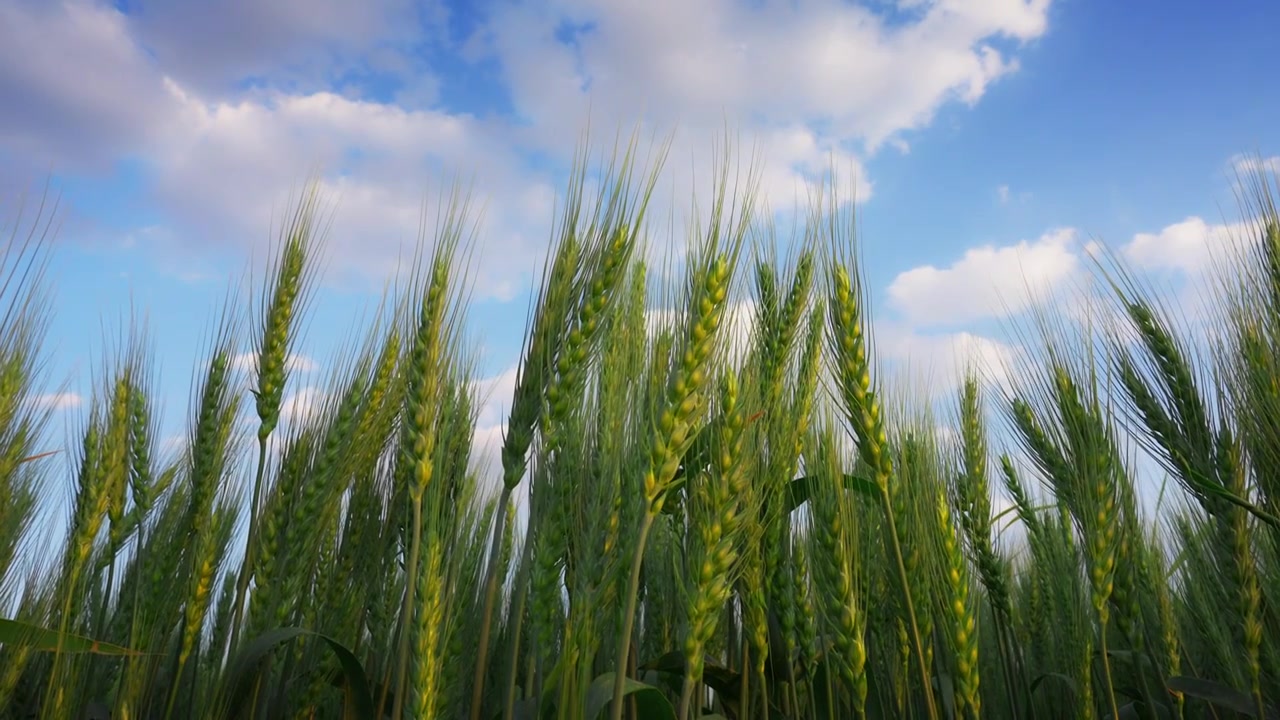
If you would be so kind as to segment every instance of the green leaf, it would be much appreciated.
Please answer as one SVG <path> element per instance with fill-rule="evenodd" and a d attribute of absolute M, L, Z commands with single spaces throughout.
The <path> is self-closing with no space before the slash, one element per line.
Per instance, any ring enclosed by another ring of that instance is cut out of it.
<path fill-rule="evenodd" d="M 730 701 L 736 700 L 740 691 L 741 675 L 737 672 L 724 667 L 716 662 L 710 655 L 705 655 L 704 660 L 702 683 L 709 687 L 723 699 Z M 658 658 L 639 666 L 639 670 L 673 674 L 683 678 L 686 672 L 687 664 L 683 651 L 669 651 Z"/>
<path fill-rule="evenodd" d="M 1137 704 L 1132 701 L 1118 708 L 1118 711 L 1120 720 L 1139 720 L 1140 717 Z"/>
<path fill-rule="evenodd" d="M 955 695 L 955 690 L 953 680 L 949 674 L 944 675 L 935 676 L 933 683 L 937 697 L 937 701 L 941 706 L 944 717 L 951 718 L 958 718 Z"/>
<path fill-rule="evenodd" d="M 1075 680 L 1061 673 L 1052 672 L 1039 675 L 1031 682 L 1030 691 L 1033 695 L 1044 680 L 1051 679 L 1057 680 L 1066 686 L 1074 695 L 1078 697 L 1078 688 Z"/>
<path fill-rule="evenodd" d="M 1213 705 L 1255 718 L 1257 718 L 1257 711 L 1253 696 L 1215 681 L 1184 676 L 1173 676 L 1166 679 L 1166 686 L 1170 691 L 1177 692 L 1208 702 Z M 1275 717 L 1275 713 L 1268 709 L 1267 717 Z"/>
<path fill-rule="evenodd" d="M 1140 654 L 1127 650 L 1113 650 L 1109 649 L 1106 654 L 1111 658 L 1130 665 L 1140 665 L 1143 669 L 1155 671 L 1155 667 L 1151 659 L 1145 654 Z M 1096 653 L 1095 654 L 1100 657 L 1100 654 Z"/>
<path fill-rule="evenodd" d="M 1162 705 L 1156 704 L 1151 707 L 1152 713 L 1149 713 L 1144 703 L 1140 700 L 1134 700 L 1118 708 L 1121 720 L 1140 720 L 1154 714 L 1158 720 L 1169 720 L 1171 717 L 1170 711 Z"/>
<path fill-rule="evenodd" d="M 376 717 L 375 707 L 367 678 L 361 663 L 352 652 L 338 641 L 322 634 L 298 628 L 279 628 L 265 632 L 256 638 L 240 652 L 228 673 L 226 688 L 231 689 L 230 702 L 225 706 L 223 717 L 228 719 L 240 717 L 246 704 L 253 695 L 253 685 L 259 666 L 275 649 L 303 635 L 308 635 L 324 641 L 334 653 L 340 665 L 347 684 L 345 716 L 371 720 Z"/>
<path fill-rule="evenodd" d="M 68 633 L 60 634 L 56 631 L 10 619 L 0 619 L 0 644 L 25 647 L 44 652 L 59 652 L 73 654 L 89 654 L 109 656 L 144 656 L 146 653 Z"/>
<path fill-rule="evenodd" d="M 791 481 L 788 487 L 786 512 L 790 513 L 807 502 L 812 494 L 810 484 L 817 479 L 810 476 L 804 476 Z M 870 480 L 862 477 L 846 474 L 844 478 L 844 489 L 854 491 L 873 499 L 880 498 L 878 487 Z"/>
<path fill-rule="evenodd" d="M 652 686 L 626 678 L 624 684 L 623 697 L 635 699 L 639 717 L 649 720 L 676 720 L 675 709 L 660 691 Z M 597 677 L 592 683 L 588 691 L 585 717 L 589 720 L 597 720 L 601 714 L 612 702 L 615 673 L 610 672 Z"/>

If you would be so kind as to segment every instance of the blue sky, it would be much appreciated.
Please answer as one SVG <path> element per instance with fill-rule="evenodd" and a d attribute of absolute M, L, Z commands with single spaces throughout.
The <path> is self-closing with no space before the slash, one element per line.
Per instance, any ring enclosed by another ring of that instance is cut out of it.
<path fill-rule="evenodd" d="M 235 0 L 214 4 L 185 0 L 0 0 L 0 192 L 9 211 L 19 190 L 51 179 L 63 196 L 64 222 L 49 269 L 57 297 L 47 348 L 52 392 L 65 383 L 58 416 L 74 433 L 91 386 L 94 358 L 113 341 L 132 304 L 148 317 L 166 400 L 166 432 L 179 433 L 194 365 L 223 296 L 248 268 L 258 270 L 285 207 L 309 172 L 319 169 L 335 206 L 325 282 L 313 312 L 291 394 L 311 398 L 327 370 L 326 353 L 373 303 L 416 233 L 419 208 L 451 173 L 469 175 L 485 208 L 471 316 L 491 399 L 479 432 L 496 438 L 525 319 L 530 284 L 542 260 L 564 171 L 589 116 L 597 141 L 642 122 L 646 133 L 675 131 L 664 197 L 683 197 L 712 167 L 707 149 L 727 120 L 763 153 L 763 192 L 781 209 L 833 158 L 857 172 L 861 238 L 883 357 L 931 366 L 946 378 L 966 352 L 992 362 L 1012 351 L 995 329 L 1028 302 L 1023 289 L 1065 289 L 1086 275 L 1086 243 L 1101 240 L 1176 289 L 1196 280 L 1235 217 L 1230 174 L 1244 155 L 1276 158 L 1280 94 L 1268 91 L 1279 68 L 1265 29 L 1280 24 L 1280 4 L 1265 0 L 1232 3 L 1056 0 L 657 0 L 423 3 L 412 0 Z"/>

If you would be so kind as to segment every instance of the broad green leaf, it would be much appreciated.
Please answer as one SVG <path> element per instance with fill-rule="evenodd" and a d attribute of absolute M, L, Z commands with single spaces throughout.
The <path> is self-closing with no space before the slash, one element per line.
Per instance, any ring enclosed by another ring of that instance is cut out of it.
<path fill-rule="evenodd" d="M 1030 691 L 1033 695 L 1044 680 L 1051 679 L 1058 681 L 1067 687 L 1074 695 L 1078 697 L 1078 687 L 1075 680 L 1061 673 L 1051 672 L 1039 675 L 1030 683 Z"/>
<path fill-rule="evenodd" d="M 1111 650 L 1110 648 L 1107 652 L 1108 656 L 1122 662 L 1130 665 L 1139 664 L 1145 669 L 1155 670 L 1154 665 L 1149 657 L 1145 654 L 1138 654 L 1132 651 L 1126 650 Z"/>
<path fill-rule="evenodd" d="M 702 682 L 723 698 L 736 699 L 739 692 L 741 680 L 740 673 L 722 666 L 709 655 L 704 658 Z M 684 652 L 676 650 L 668 652 L 663 655 L 640 666 L 640 670 L 674 674 L 683 678 L 686 672 L 687 664 Z"/>
<path fill-rule="evenodd" d="M 0 619 L 0 644 L 26 647 L 45 652 L 60 652 L 72 654 L 91 654 L 109 656 L 142 656 L 146 653 L 68 633 L 61 634 L 61 647 L 59 647 L 59 631 L 49 629 L 10 619 Z"/>
<path fill-rule="evenodd" d="M 945 668 L 940 653 L 934 656 L 934 674 L 933 683 L 937 697 L 947 718 L 958 718 L 954 681 L 950 673 Z"/>
<path fill-rule="evenodd" d="M 275 649 L 303 635 L 308 635 L 324 641 L 332 650 L 339 662 L 346 680 L 346 717 L 365 718 L 376 718 L 375 706 L 363 666 L 353 653 L 338 641 L 324 635 L 299 628 L 279 628 L 265 632 L 256 638 L 241 651 L 228 672 L 225 687 L 232 691 L 222 716 L 228 719 L 241 717 L 244 705 L 253 695 L 253 685 L 259 666 Z"/>
<path fill-rule="evenodd" d="M 1150 716 L 1141 700 L 1133 700 L 1118 708 L 1120 716 L 1123 720 L 1131 718 L 1137 720 L 1150 717 Z M 1152 706 L 1155 717 L 1159 720 L 1165 720 L 1171 718 L 1170 711 L 1163 705 L 1156 704 Z"/>
<path fill-rule="evenodd" d="M 1257 711 L 1253 697 L 1246 693 L 1215 681 L 1184 676 L 1174 676 L 1166 679 L 1166 686 L 1170 691 L 1177 692 L 1208 702 L 1216 706 L 1257 719 Z M 1268 707 L 1267 718 L 1276 717 L 1276 713 Z"/>
<path fill-rule="evenodd" d="M 807 502 L 812 494 L 810 484 L 816 480 L 810 476 L 804 476 L 791 481 L 788 488 L 786 512 L 792 512 Z M 879 489 L 871 480 L 858 476 L 846 474 L 844 478 L 844 489 L 854 491 L 873 499 L 879 499 Z"/>
<path fill-rule="evenodd" d="M 657 688 L 626 678 L 624 684 L 623 697 L 636 700 L 638 717 L 648 720 L 676 720 L 675 710 L 667 699 Z M 615 674 L 610 672 L 596 678 L 588 690 L 585 717 L 589 720 L 597 720 L 603 712 L 612 703 Z"/>

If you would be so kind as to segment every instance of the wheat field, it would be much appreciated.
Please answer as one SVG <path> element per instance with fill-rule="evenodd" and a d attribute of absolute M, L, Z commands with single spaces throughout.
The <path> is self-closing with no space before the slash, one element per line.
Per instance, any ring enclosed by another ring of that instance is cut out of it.
<path fill-rule="evenodd" d="M 810 199 L 796 239 L 779 252 L 750 173 L 721 172 L 697 223 L 670 242 L 688 251 L 662 268 L 645 263 L 655 243 L 650 201 L 662 165 L 642 166 L 634 147 L 607 165 L 576 165 L 530 309 L 502 444 L 492 465 L 478 464 L 476 339 L 467 333 L 468 265 L 477 214 L 461 192 L 439 203 L 405 287 L 324 366 L 332 369 L 322 405 L 295 423 L 282 423 L 282 404 L 309 299 L 322 289 L 323 197 L 301 195 L 275 245 L 271 275 L 256 293 L 215 308 L 179 451 L 161 452 L 153 347 L 166 341 L 138 330 L 100 361 L 93 399 L 73 447 L 50 447 L 50 414 L 33 401 L 43 385 L 46 239 L 35 225 L 6 237 L 0 345 L 0 658 L 0 718 L 398 718 L 523 719 L 1142 718 L 1280 718 L 1280 239 L 1274 177 L 1248 177 L 1242 204 L 1252 228 L 1213 286 L 1205 339 L 1112 257 L 1094 268 L 1108 292 L 1094 320 L 1039 311 L 1020 328 L 1026 358 L 1004 372 L 974 363 L 943 403 L 894 379 L 877 359 L 863 268 L 852 208 L 829 181 Z M 35 543 L 41 514 L 68 494 L 67 532 L 52 549 Z M 72 477 L 61 477 L 48 451 L 69 454 Z M 247 373 L 232 361 L 243 346 L 256 358 Z M 1152 487 L 1161 494 L 1156 510 L 1138 499 Z"/>

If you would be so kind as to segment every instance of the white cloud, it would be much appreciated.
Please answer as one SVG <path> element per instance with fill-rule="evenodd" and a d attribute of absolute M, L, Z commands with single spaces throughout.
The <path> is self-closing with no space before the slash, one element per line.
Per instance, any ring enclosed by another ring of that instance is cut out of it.
<path fill-rule="evenodd" d="M 295 353 L 289 355 L 286 361 L 286 368 L 291 373 L 312 373 L 319 369 L 318 363 L 309 356 Z M 235 355 L 232 360 L 232 368 L 238 371 L 251 374 L 255 372 L 256 368 L 257 357 L 255 353 L 246 352 Z"/>
<path fill-rule="evenodd" d="M 497 16 L 483 41 L 502 61 L 517 107 L 549 132 L 567 115 L 579 118 L 589 91 L 593 108 L 605 113 L 665 115 L 703 126 L 717 126 L 724 116 L 762 116 L 766 123 L 782 114 L 831 124 L 831 137 L 864 140 L 873 148 L 900 131 L 925 126 L 943 103 L 954 99 L 974 103 L 990 83 L 1017 66 L 988 43 L 996 37 L 1030 40 L 1044 33 L 1048 0 L 1007 0 L 999 3 L 939 2 L 922 7 L 911 21 L 890 22 L 867 6 L 830 1 L 751 4 L 724 0 L 696 3 L 669 0 L 642 3 L 599 0 L 564 0 L 534 7 L 523 5 Z M 588 28 L 567 45 L 556 37 L 565 24 Z"/>
<path fill-rule="evenodd" d="M 299 389 L 283 398 L 280 416 L 281 424 L 287 427 L 293 427 L 306 422 L 314 417 L 316 413 L 324 409 L 328 396 L 323 389 L 312 386 L 306 386 Z"/>
<path fill-rule="evenodd" d="M 496 375 L 478 380 L 474 384 L 474 389 L 481 405 L 477 418 L 477 427 L 497 427 L 505 424 L 518 377 L 519 368 L 514 365 Z"/>
<path fill-rule="evenodd" d="M 195 224 L 234 238 L 262 238 L 267 222 L 278 221 L 291 187 L 296 189 L 308 167 L 323 172 L 322 195 L 333 204 L 332 231 L 327 237 L 330 268 L 341 275 L 381 280 L 404 268 L 418 243 L 426 208 L 426 232 L 431 232 L 442 201 L 446 173 L 462 172 L 461 181 L 476 180 L 473 211 L 484 210 L 476 283 L 481 296 L 509 297 L 513 280 L 525 274 L 542 251 L 554 211 L 553 186 L 523 168 L 519 155 L 504 137 L 503 124 L 431 110 L 406 110 L 393 105 L 351 99 L 330 93 L 299 95 L 268 93 L 236 102 L 207 102 L 170 83 L 169 88 L 181 102 L 179 129 L 158 138 L 152 157 L 162 199 Z"/>
<path fill-rule="evenodd" d="M 1001 205 L 1007 205 L 1011 203 L 1025 203 L 1032 197 L 1032 193 L 1028 191 L 1014 191 L 1008 184 L 1002 184 L 996 187 L 996 198 Z"/>
<path fill-rule="evenodd" d="M 920 389 L 935 397 L 952 393 L 969 370 L 973 370 L 983 379 L 997 381 L 1004 379 L 1015 357 L 1015 348 L 999 340 L 966 332 L 935 334 L 925 334 L 891 323 L 882 322 L 875 325 L 874 340 L 877 354 L 888 362 L 892 380 L 890 387 Z"/>
<path fill-rule="evenodd" d="M 209 13 L 188 0 L 132 4 L 127 14 L 96 0 L 64 0 L 56 5 L 19 0 L 0 5 L 0 93 L 30 100 L 0 109 L 0 147 L 73 172 L 123 158 L 138 160 L 175 230 L 155 237 L 184 238 L 189 251 L 262 242 L 308 169 L 319 170 L 335 207 L 329 258 L 339 273 L 382 282 L 416 243 L 424 197 L 435 200 L 441 175 L 455 170 L 473 178 L 486 211 L 474 279 L 477 297 L 510 298 L 543 254 L 554 209 L 555 168 L 564 163 L 589 118 L 593 128 L 677 131 L 654 209 L 656 221 L 679 215 L 695 187 L 704 207 L 715 159 L 707 144 L 732 117 L 763 165 L 761 192 L 775 210 L 801 198 L 831 160 L 843 170 L 841 195 L 867 199 L 874 190 L 861 161 L 883 145 L 906 147 L 902 133 L 926 127 L 947 102 L 976 103 L 991 83 L 1017 68 L 1016 47 L 1045 33 L 1048 0 L 948 1 L 917 3 L 891 20 L 873 8 L 829 0 L 789 3 L 567 0 L 498 6 L 465 45 L 466 60 L 497 59 L 515 117 L 480 117 L 423 105 L 434 93 L 428 72 L 405 54 L 405 43 L 419 40 L 451 50 L 446 12 L 399 0 L 256 3 L 238 0 Z M 428 77 L 421 88 L 404 87 L 399 96 L 417 97 L 409 107 L 371 99 L 341 87 L 350 74 L 384 71 L 399 78 Z M 589 27 L 563 43 L 563 29 Z"/>
<path fill-rule="evenodd" d="M 988 245 L 968 250 L 960 260 L 943 269 L 929 265 L 917 267 L 899 274 L 888 287 L 889 300 L 911 324 L 919 326 L 958 324 L 986 318 L 1014 314 L 1029 307 L 1044 293 L 1062 285 L 1076 275 L 1080 262 L 1076 247 L 1075 231 L 1069 227 L 1049 231 L 1036 240 L 1003 247 Z"/>
<path fill-rule="evenodd" d="M 169 74 L 174 67 L 148 59 L 127 15 L 86 1 L 70 0 L 52 7 L 26 3 L 0 5 L 0 92 L 27 100 L 0 108 L 0 145 L 31 169 L 52 163 L 59 172 L 81 172 L 123 157 L 137 158 L 148 172 L 156 196 L 183 227 L 179 233 L 149 231 L 151 242 L 184 242 L 188 263 L 202 262 L 192 255 L 230 244 L 242 246 L 264 242 L 309 171 L 321 172 L 324 197 L 336 202 L 328 258 L 339 274 L 380 282 L 396 271 L 417 244 L 425 199 L 429 232 L 443 181 L 458 172 L 462 181 L 476 181 L 475 203 L 486 209 L 481 265 L 474 279 L 481 296 L 509 297 L 542 249 L 554 210 L 553 184 L 526 169 L 507 122 L 433 110 L 408 110 L 393 104 L 355 99 L 327 91 L 305 92 L 253 89 L 229 99 L 205 93 Z M 331 18 L 333 26 L 346 33 L 345 23 Z"/>
<path fill-rule="evenodd" d="M 517 366 L 513 365 L 496 375 L 476 380 L 472 386 L 480 405 L 473 434 L 472 465 L 479 470 L 480 476 L 487 487 L 494 487 L 501 471 L 501 449 L 519 370 Z"/>
<path fill-rule="evenodd" d="M 160 75 L 131 35 L 126 17 L 113 7 L 73 0 L 27 1 L 0 2 L 0 96 L 9 100 L 0 104 L 0 145 L 42 173 L 51 166 L 106 170 L 113 159 L 145 144 L 156 122 L 168 117 L 169 100 L 160 81 Z"/>
<path fill-rule="evenodd" d="M 1241 155 L 1232 156 L 1230 164 L 1235 171 L 1246 178 L 1251 175 L 1257 173 L 1280 175 L 1280 156 L 1263 157 L 1258 155 Z"/>
<path fill-rule="evenodd" d="M 131 15 L 138 39 L 173 76 L 194 87 L 211 92 L 227 89 L 247 76 L 310 85 L 327 82 L 343 71 L 372 65 L 372 69 L 387 69 L 405 61 L 403 54 L 388 51 L 412 41 L 421 21 L 429 22 L 437 18 L 423 17 L 409 0 L 372 0 L 357 2 L 346 0 L 225 0 L 214 5 L 194 0 L 143 0 L 132 5 Z"/>
<path fill-rule="evenodd" d="M 719 333 L 719 337 L 724 346 L 727 357 L 732 364 L 745 357 L 750 348 L 756 328 L 756 307 L 753 299 L 748 298 L 727 304 L 723 312 Z M 683 309 L 662 308 L 645 310 L 646 329 L 651 338 L 670 327 L 672 323 L 682 321 L 684 317 Z M 674 328 L 677 338 L 683 330 L 683 326 Z M 744 272 L 740 266 L 739 273 Z"/>
<path fill-rule="evenodd" d="M 40 395 L 35 398 L 35 405 L 39 408 L 43 409 L 62 410 L 67 410 L 79 407 L 83 404 L 83 397 L 77 393 L 69 392 L 56 393 Z"/>
<path fill-rule="evenodd" d="M 1215 261 L 1220 260 L 1243 240 L 1247 241 L 1252 228 L 1249 223 L 1210 224 L 1200 217 L 1193 216 L 1167 226 L 1156 233 L 1138 233 L 1123 249 L 1124 256 L 1139 267 L 1148 270 L 1176 270 L 1191 275 L 1210 269 Z"/>
<path fill-rule="evenodd" d="M 557 0 L 549 3 L 510 5 L 468 43 L 475 58 L 494 57 L 500 63 L 514 107 L 526 124 L 518 130 L 527 142 L 561 158 L 569 153 L 587 116 L 594 127 L 627 127 L 639 119 L 660 133 L 674 127 L 669 168 L 656 199 L 687 198 L 693 189 L 703 190 L 715 164 L 706 145 L 731 117 L 765 168 L 760 187 L 771 208 L 782 211 L 813 189 L 813 178 L 833 160 L 846 175 L 841 197 L 870 198 L 873 186 L 862 167 L 862 156 L 885 144 L 904 149 L 899 133 L 925 127 L 947 102 L 976 102 L 990 83 L 1016 67 L 1016 62 L 988 44 L 995 38 L 1031 40 L 1044 32 L 1048 0 L 1015 0 L 993 4 L 938 2 L 891 22 L 868 6 L 824 0 L 798 3 L 752 3 L 727 0 L 693 3 L 670 0 L 644 3 L 585 0 Z"/>

